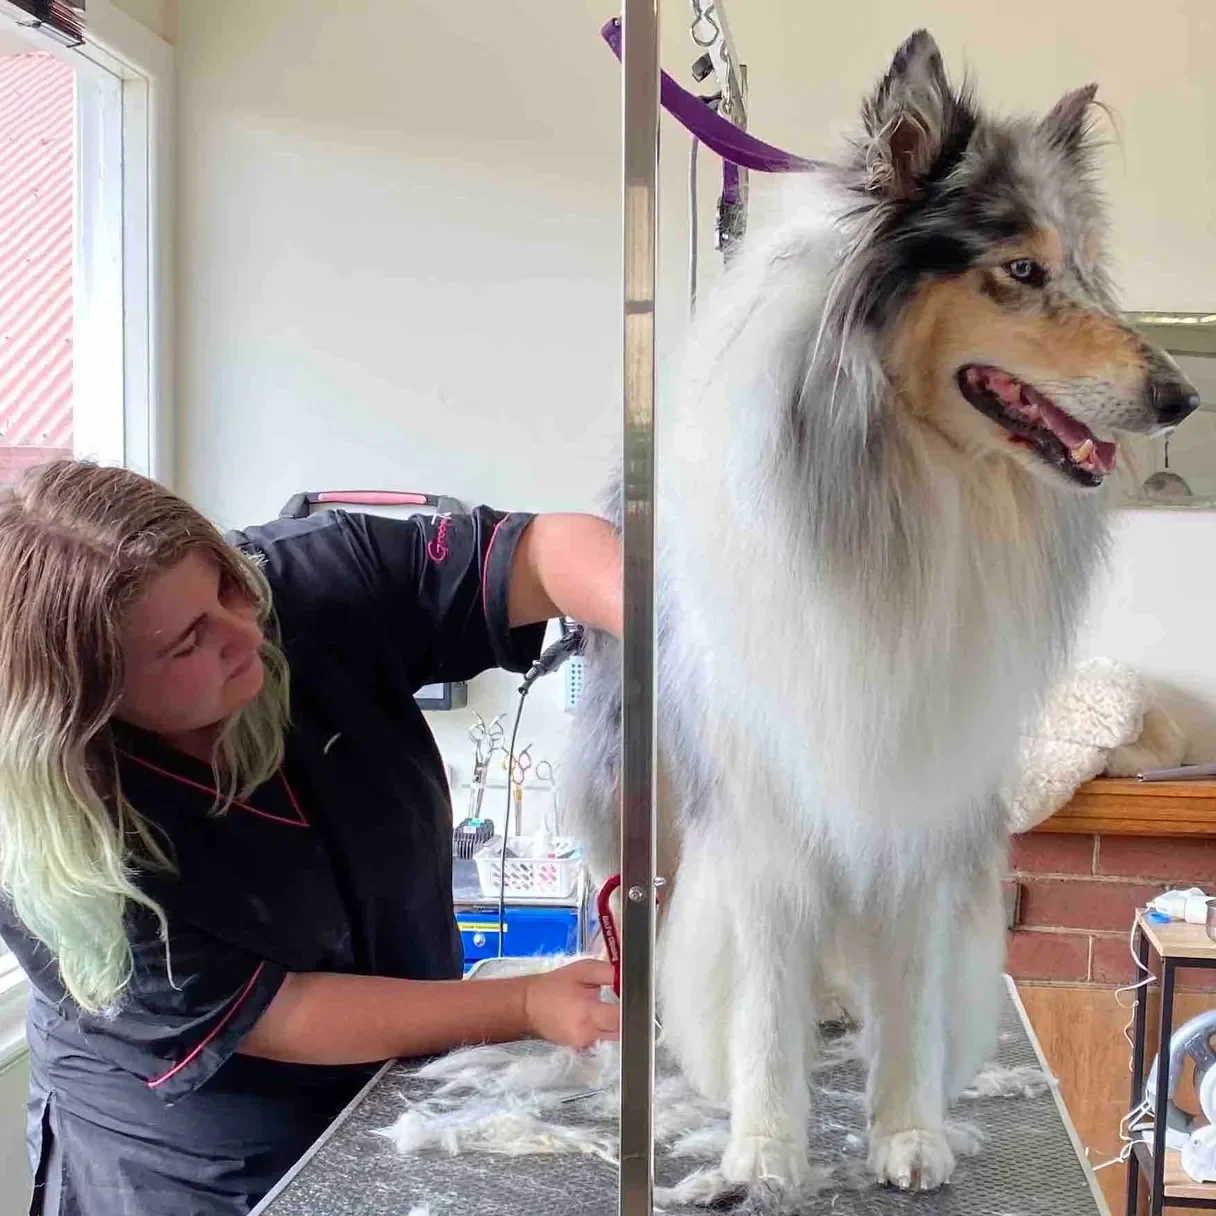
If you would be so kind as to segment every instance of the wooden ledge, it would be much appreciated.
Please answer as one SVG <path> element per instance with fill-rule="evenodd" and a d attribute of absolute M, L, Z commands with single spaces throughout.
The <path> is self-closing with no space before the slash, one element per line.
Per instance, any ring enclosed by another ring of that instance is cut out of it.
<path fill-rule="evenodd" d="M 1216 780 L 1160 782 L 1139 782 L 1133 779 L 1099 778 L 1081 786 L 1070 802 L 1048 819 L 1031 830 L 1038 833 L 1058 833 L 1139 836 L 1216 837 Z"/>

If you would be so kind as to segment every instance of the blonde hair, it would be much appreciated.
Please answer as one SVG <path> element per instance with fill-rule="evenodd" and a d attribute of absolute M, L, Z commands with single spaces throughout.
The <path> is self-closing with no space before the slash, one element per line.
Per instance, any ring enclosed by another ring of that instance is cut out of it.
<path fill-rule="evenodd" d="M 151 576 L 173 566 L 191 552 L 202 553 L 256 605 L 267 637 L 262 653 L 267 675 L 260 695 L 224 725 L 214 754 L 218 812 L 268 779 L 281 765 L 288 714 L 288 667 L 273 638 L 271 594 L 265 579 L 198 511 L 160 485 L 126 470 L 63 460 L 32 470 L 11 490 L 0 491 L 0 889 L 20 920 L 54 955 L 64 987 L 83 1011 L 101 1012 L 116 1005 L 131 976 L 132 954 L 125 927 L 129 904 L 141 905 L 157 916 L 167 948 L 167 921 L 163 909 L 137 887 L 139 867 L 172 868 L 172 860 L 153 827 L 122 795 L 110 723 L 122 696 L 124 677 L 120 631 L 123 615 Z"/>

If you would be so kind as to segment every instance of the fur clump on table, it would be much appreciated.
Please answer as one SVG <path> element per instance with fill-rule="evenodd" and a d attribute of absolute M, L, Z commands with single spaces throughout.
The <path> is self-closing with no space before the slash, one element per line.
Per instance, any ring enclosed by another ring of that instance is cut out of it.
<path fill-rule="evenodd" d="M 583 1053 L 538 1042 L 466 1048 L 424 1066 L 416 1075 L 436 1085 L 426 1099 L 410 1102 L 395 1123 L 378 1131 L 404 1153 L 489 1154 L 510 1157 L 537 1155 L 587 1154 L 618 1166 L 619 1046 L 605 1043 Z M 674 1186 L 655 1189 L 659 1209 L 712 1204 L 737 1192 L 710 1163 L 720 1159 L 729 1135 L 729 1113 L 694 1091 L 660 1050 L 656 1075 L 654 1122 L 655 1150 L 689 1163 L 690 1172 Z M 846 1071 L 861 1063 L 857 1035 L 837 1031 L 828 1035 L 816 1066 L 817 1129 L 843 1143 L 843 1154 L 816 1164 L 807 1187 L 796 1196 L 783 1195 L 776 1210 L 795 1210 L 800 1203 L 830 1190 L 859 1190 L 874 1184 L 866 1171 L 864 1098 L 860 1089 L 845 1088 Z M 963 1099 L 1032 1097 L 1043 1093 L 1052 1083 L 1038 1067 L 1010 1068 L 992 1064 L 979 1074 Z M 978 1152 L 984 1137 L 976 1125 L 958 1120 L 947 1127 L 953 1151 L 963 1157 Z"/>

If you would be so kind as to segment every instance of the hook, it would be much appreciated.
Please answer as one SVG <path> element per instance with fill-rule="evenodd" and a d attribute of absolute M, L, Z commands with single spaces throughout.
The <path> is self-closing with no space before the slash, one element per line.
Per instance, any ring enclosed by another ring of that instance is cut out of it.
<path fill-rule="evenodd" d="M 712 2 L 708 9 L 701 7 L 700 0 L 693 0 L 694 18 L 689 32 L 695 44 L 703 48 L 711 47 L 721 37 L 721 28 L 711 15 L 709 10 L 713 7 Z M 707 39 L 699 31 L 706 26 L 712 31 Z"/>

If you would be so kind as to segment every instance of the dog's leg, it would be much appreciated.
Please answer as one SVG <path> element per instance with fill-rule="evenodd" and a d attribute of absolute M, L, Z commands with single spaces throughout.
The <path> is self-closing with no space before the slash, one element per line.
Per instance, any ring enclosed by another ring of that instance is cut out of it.
<path fill-rule="evenodd" d="M 730 1101 L 730 1011 L 733 1005 L 734 945 L 728 909 L 719 889 L 723 879 L 721 860 L 716 859 L 711 839 L 694 833 L 685 845 L 677 885 L 665 900 L 666 912 L 659 939 L 659 1005 L 664 1045 L 672 1052 L 689 1080 L 706 1097 L 725 1106 Z"/>
<path fill-rule="evenodd" d="M 956 917 L 962 936 L 950 958 L 948 1017 L 948 1053 L 946 1087 L 946 1101 L 953 1101 L 968 1087 L 984 1064 L 995 1055 L 1002 985 L 1000 977 L 1005 953 L 1005 919 L 1001 890 L 1004 856 L 1003 848 L 991 864 L 976 874 L 969 899 Z"/>
<path fill-rule="evenodd" d="M 730 1033 L 731 1137 L 721 1163 L 727 1180 L 751 1185 L 762 1182 L 795 1192 L 808 1179 L 807 1126 L 810 1102 L 808 1070 L 817 1019 L 810 998 L 816 921 L 788 888 L 783 889 L 779 873 L 748 872 L 745 845 L 739 845 L 722 865 L 723 887 L 734 940 Z M 749 826 L 745 815 L 739 826 Z"/>
<path fill-rule="evenodd" d="M 915 886 L 871 919 L 858 936 L 867 957 L 867 989 L 865 1043 L 870 1062 L 868 1094 L 871 1126 L 870 1166 L 880 1182 L 915 1190 L 934 1190 L 949 1180 L 955 1163 L 945 1135 L 949 959 L 960 937 L 956 901 L 951 898 L 949 878 L 942 878 L 935 887 Z"/>

